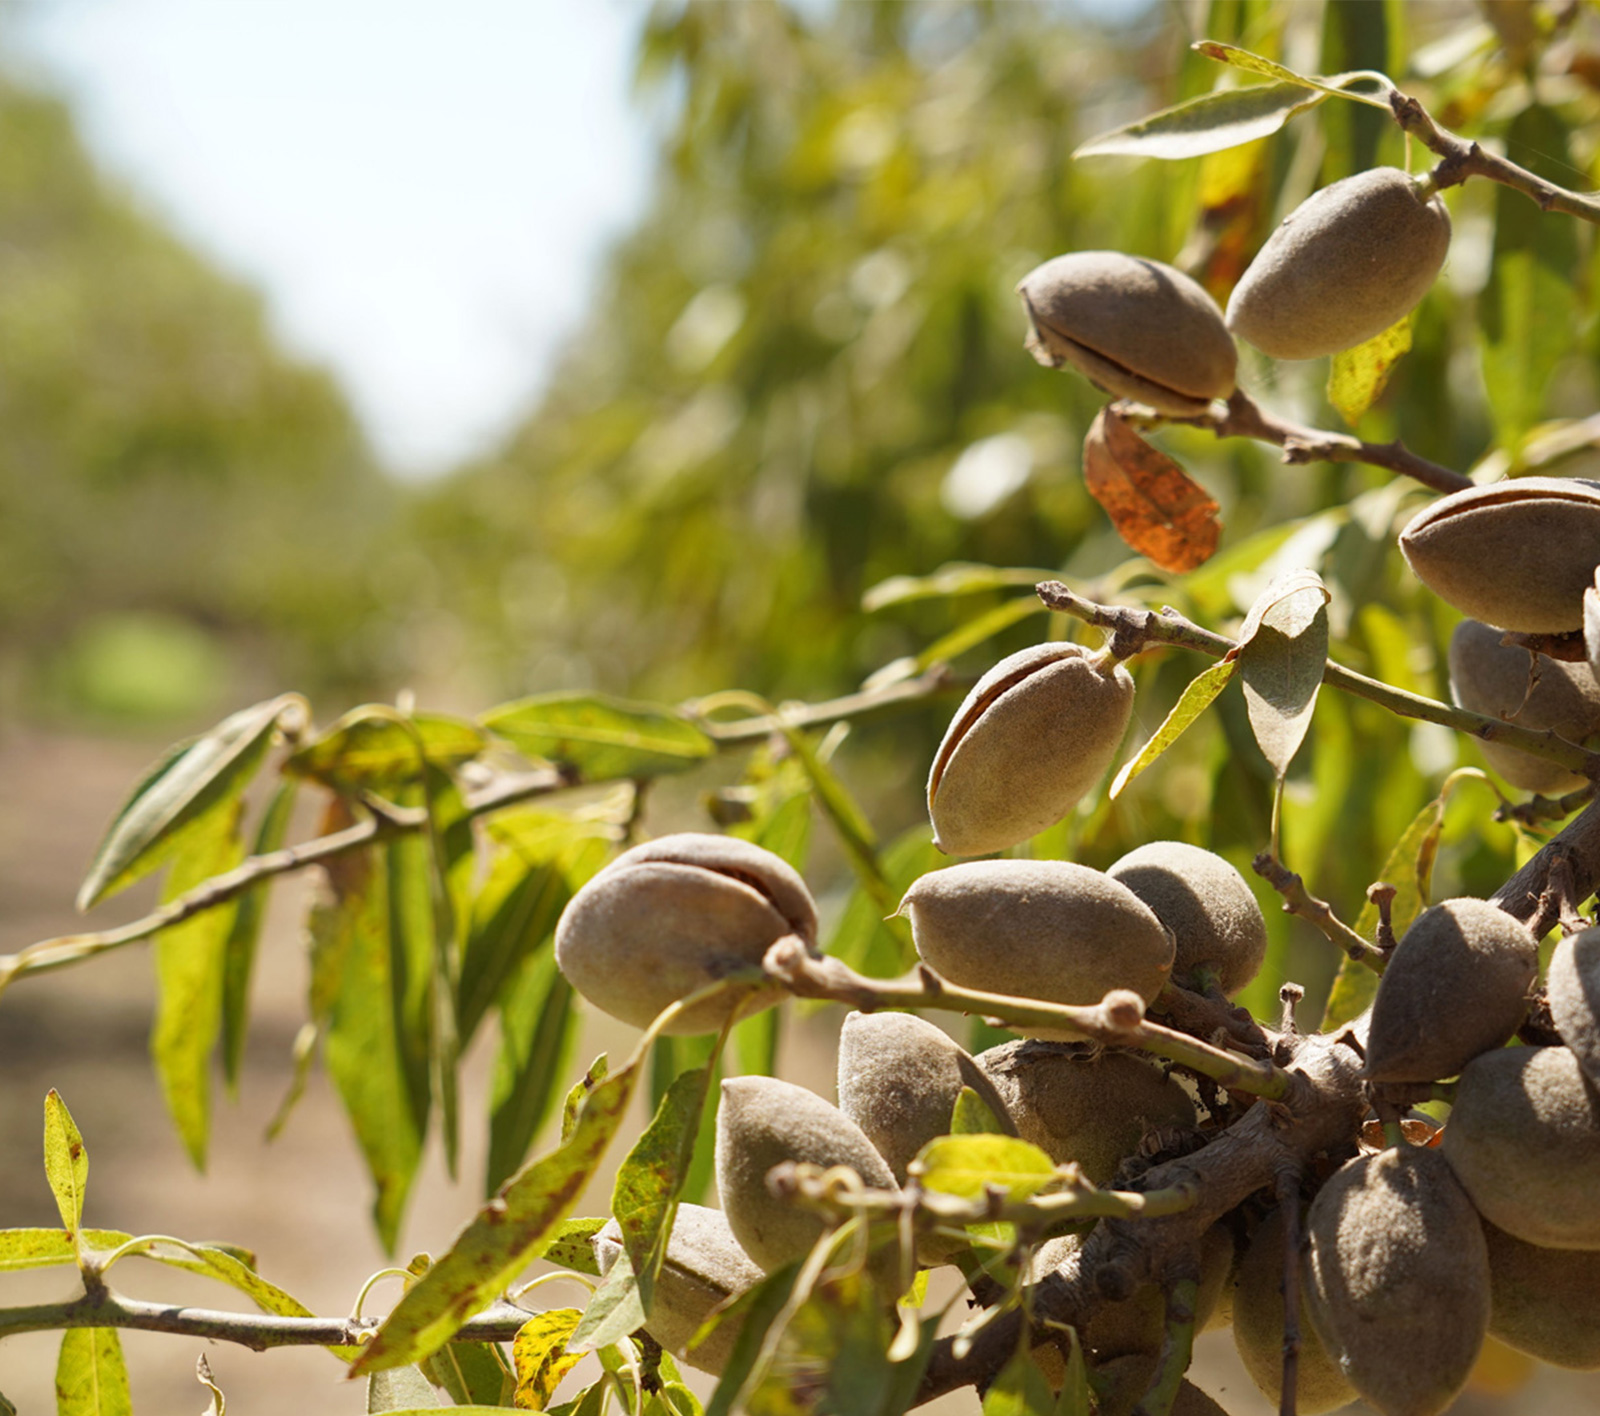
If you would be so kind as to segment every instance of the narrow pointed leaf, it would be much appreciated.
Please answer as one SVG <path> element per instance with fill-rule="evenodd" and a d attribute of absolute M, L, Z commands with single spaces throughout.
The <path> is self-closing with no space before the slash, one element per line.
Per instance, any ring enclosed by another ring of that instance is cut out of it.
<path fill-rule="evenodd" d="M 492 1301 L 527 1263 L 540 1256 L 597 1168 L 622 1119 L 638 1080 L 639 1064 L 634 1061 L 590 1090 L 567 1140 L 556 1151 L 526 1167 L 477 1213 L 443 1257 L 403 1296 L 373 1338 L 356 1365 L 359 1370 L 371 1371 L 417 1361 L 438 1349 L 469 1318 Z"/>
<path fill-rule="evenodd" d="M 269 897 L 270 883 L 263 881 L 237 897 L 233 919 L 224 950 L 222 1018 L 222 1051 L 225 1079 L 231 1091 L 237 1092 L 249 1019 L 249 996 L 257 947 Z M 259 825 L 251 854 L 266 855 L 282 847 L 297 795 L 297 784 L 286 780 L 277 787 Z"/>
<path fill-rule="evenodd" d="M 709 1065 L 683 1072 L 670 1084 L 651 1121 L 619 1168 L 613 1192 L 612 1212 L 622 1231 L 624 1259 L 614 1264 L 603 1288 L 611 1286 L 611 1275 L 619 1275 L 618 1284 L 631 1284 L 637 1291 L 637 1304 L 612 1299 L 602 1303 L 598 1292 L 573 1337 L 574 1350 L 585 1351 L 619 1340 L 643 1324 L 652 1310 L 653 1294 L 682 1187 L 692 1163 L 713 1070 Z"/>
<path fill-rule="evenodd" d="M 548 948 L 540 956 L 525 961 L 518 979 L 505 991 L 500 1010 L 500 1042 L 491 1083 L 489 1148 L 485 1176 L 485 1191 L 491 1194 L 522 1164 L 552 1112 L 576 1042 L 580 1018 L 573 1004 L 573 990 L 555 966 L 553 954 Z"/>
<path fill-rule="evenodd" d="M 121 1232 L 85 1228 L 73 1233 L 64 1229 L 44 1228 L 0 1228 L 0 1273 L 57 1265 L 75 1264 L 79 1256 L 75 1238 L 86 1248 L 93 1250 L 108 1250 L 119 1246 L 132 1236 Z"/>
<path fill-rule="evenodd" d="M 1056 571 L 1027 568 L 1002 568 L 979 564 L 958 562 L 946 564 L 927 576 L 893 576 L 870 588 L 862 597 L 862 610 L 870 613 L 892 606 L 932 598 L 943 598 L 1017 587 L 1030 587 L 1055 575 Z"/>
<path fill-rule="evenodd" d="M 1278 81 L 1267 84 L 1208 93 L 1091 138 L 1074 150 L 1073 158 L 1113 155 L 1175 160 L 1201 156 L 1260 139 L 1279 131 L 1291 117 L 1325 102 L 1328 95 L 1291 81 Z"/>
<path fill-rule="evenodd" d="M 483 731 L 470 721 L 437 714 L 420 713 L 406 716 L 383 704 L 352 709 L 320 737 L 297 750 L 282 764 L 285 773 L 318 781 L 338 791 L 349 792 L 365 789 L 386 792 L 400 785 L 420 781 L 423 761 L 441 768 L 455 767 L 478 756 L 489 742 Z"/>
<path fill-rule="evenodd" d="M 1395 86 L 1386 76 L 1370 71 L 1356 71 L 1327 77 L 1302 75 L 1272 60 L 1233 45 L 1210 40 L 1195 42 L 1191 48 L 1209 58 L 1274 80 L 1295 84 L 1333 96 L 1345 97 L 1368 105 L 1388 109 L 1387 93 L 1393 91 Z M 1380 97 L 1353 91 L 1349 85 L 1363 80 L 1376 84 L 1384 96 Z"/>
<path fill-rule="evenodd" d="M 159 994 L 149 1047 L 166 1105 L 193 1164 L 204 1170 L 209 1132 L 212 1057 L 221 1033 L 225 956 L 238 902 L 226 901 L 158 933 L 152 942 Z M 163 897 L 170 900 L 237 865 L 244 851 L 237 833 L 239 803 L 226 800 L 186 831 L 184 842 L 165 883 Z"/>
<path fill-rule="evenodd" d="M 1349 426 L 1354 427 L 1382 395 L 1398 362 L 1412 346 L 1412 316 L 1409 312 L 1400 321 L 1354 348 L 1337 352 L 1332 356 L 1326 392 L 1328 400 Z"/>
<path fill-rule="evenodd" d="M 226 1416 L 226 1401 L 224 1393 L 214 1380 L 206 1356 L 203 1354 L 197 1358 L 196 1373 L 198 1382 L 207 1388 L 211 1398 L 204 1416 Z"/>
<path fill-rule="evenodd" d="M 547 1311 L 532 1318 L 519 1330 L 513 1343 L 513 1356 L 517 1379 L 515 1398 L 518 1408 L 538 1411 L 546 1408 L 563 1378 L 581 1359 L 579 1355 L 567 1353 L 566 1348 L 581 1316 L 577 1309 L 566 1308 Z"/>
<path fill-rule="evenodd" d="M 118 1335 L 114 1328 L 68 1328 L 63 1334 L 55 1381 L 58 1416 L 131 1416 L 132 1409 L 128 1378 Z"/>
<path fill-rule="evenodd" d="M 706 1407 L 705 1416 L 734 1416 L 741 1411 L 740 1398 L 752 1381 L 771 1327 L 792 1298 L 801 1265 L 797 1261 L 778 1269 L 706 1322 L 690 1341 L 689 1352 L 722 1321 L 739 1320 L 741 1325 L 715 1391 Z"/>
<path fill-rule="evenodd" d="M 313 958 L 313 993 L 324 991 L 328 1020 L 325 1048 L 326 1063 L 349 1116 L 375 1186 L 374 1219 L 385 1248 L 393 1250 L 403 1209 L 421 1155 L 422 1141 L 413 1082 L 401 1033 L 406 980 L 395 976 L 390 923 L 388 853 L 380 848 L 350 854 L 328 864 L 328 894 L 311 909 L 310 924 Z"/>
<path fill-rule="evenodd" d="M 1055 1395 L 1026 1345 L 1021 1345 L 985 1393 L 982 1404 L 982 1416 L 1054 1416 Z"/>
<path fill-rule="evenodd" d="M 908 1167 L 911 1174 L 919 1178 L 923 1188 L 968 1198 L 978 1197 L 990 1185 L 1007 1189 L 1015 1197 L 1024 1198 L 1037 1192 L 1054 1179 L 1057 1171 L 1049 1156 L 1032 1144 L 1013 1137 L 987 1134 L 939 1137 L 925 1145 Z"/>
<path fill-rule="evenodd" d="M 46 1095 L 44 1110 L 44 1159 L 46 1176 L 66 1230 L 75 1237 L 81 1224 L 88 1169 L 87 1151 L 80 1133 L 59 1093 L 53 1087 Z"/>
<path fill-rule="evenodd" d="M 1138 754 L 1120 769 L 1110 789 L 1109 796 L 1113 799 L 1119 796 L 1129 782 L 1156 761 L 1220 694 L 1231 680 L 1237 668 L 1237 660 L 1225 659 L 1201 672 L 1188 685 L 1157 731 L 1141 748 Z"/>
<path fill-rule="evenodd" d="M 992 1110 L 979 1094 L 971 1087 L 963 1086 L 959 1091 L 953 1107 L 950 1129 L 951 1135 L 1004 1135 L 1006 1130 Z"/>
<path fill-rule="evenodd" d="M 224 801 L 239 796 L 262 763 L 277 723 L 285 714 L 303 709 L 303 701 L 291 694 L 236 713 L 201 737 L 175 747 L 146 774 L 126 801 L 101 844 L 78 894 L 77 907 L 84 911 L 157 867 L 169 857 L 182 830 Z"/>
<path fill-rule="evenodd" d="M 912 671 L 920 674 L 936 665 L 946 663 L 999 635 L 1016 624 L 1045 612 L 1046 608 L 1035 594 L 1008 600 L 967 621 L 937 640 L 919 653 L 912 662 Z"/>
<path fill-rule="evenodd" d="M 505 704 L 482 716 L 483 725 L 530 757 L 552 761 L 573 769 L 582 781 L 594 782 L 623 778 L 640 778 L 687 770 L 715 751 L 712 739 L 676 710 L 597 695 L 555 693 Z"/>

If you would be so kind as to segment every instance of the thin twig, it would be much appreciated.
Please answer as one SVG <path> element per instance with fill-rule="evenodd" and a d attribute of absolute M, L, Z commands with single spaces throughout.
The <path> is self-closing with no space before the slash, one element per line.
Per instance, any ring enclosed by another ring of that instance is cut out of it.
<path fill-rule="evenodd" d="M 1429 174 L 1435 187 L 1455 186 L 1473 177 L 1485 178 L 1520 191 L 1545 211 L 1561 212 L 1600 225 L 1600 200 L 1591 195 L 1577 193 L 1550 183 L 1507 159 L 1486 151 L 1475 141 L 1465 139 L 1440 127 L 1417 99 L 1396 90 L 1389 97 L 1390 107 L 1401 128 L 1442 159 Z"/>
<path fill-rule="evenodd" d="M 1301 1344 L 1299 1316 L 1300 1306 L 1300 1229 L 1299 1196 L 1301 1174 L 1298 1168 L 1286 1165 L 1275 1177 L 1275 1193 L 1282 1215 L 1283 1265 L 1282 1269 L 1283 1327 L 1282 1368 L 1279 1416 L 1296 1416 L 1298 1361 Z"/>
<path fill-rule="evenodd" d="M 1501 823 L 1514 821 L 1524 825 L 1535 826 L 1547 822 L 1565 819 L 1594 799 L 1596 787 L 1591 783 L 1557 798 L 1551 798 L 1538 793 L 1522 803 L 1505 802 L 1496 808 L 1493 819 Z"/>
<path fill-rule="evenodd" d="M 83 1294 L 71 1300 L 0 1310 L 0 1338 L 27 1332 L 82 1327 L 108 1327 L 146 1330 L 233 1343 L 258 1351 L 287 1346 L 359 1347 L 369 1340 L 379 1325 L 379 1319 L 293 1317 L 217 1310 L 135 1299 L 106 1288 L 95 1294 Z M 510 1342 L 532 1313 L 501 1301 L 471 1319 L 454 1334 L 450 1341 Z"/>
<path fill-rule="evenodd" d="M 268 880 L 321 864 L 389 839 L 428 828 L 428 813 L 420 808 L 402 808 L 373 798 L 366 803 L 372 814 L 346 829 L 289 847 L 247 858 L 236 868 L 208 880 L 136 920 L 114 928 L 47 939 L 0 958 L 0 994 L 16 978 L 76 963 L 105 951 L 135 943 L 233 899 Z M 722 750 L 739 749 L 785 728 L 812 727 L 859 718 L 964 688 L 940 666 L 914 679 L 810 705 L 786 706 L 780 715 L 760 715 L 725 724 L 698 717 L 697 723 Z M 565 771 L 547 768 L 520 773 L 466 796 L 466 818 L 476 819 L 535 798 L 577 785 Z"/>
<path fill-rule="evenodd" d="M 1253 871 L 1265 880 L 1284 898 L 1283 911 L 1308 920 L 1351 959 L 1378 973 L 1382 973 L 1387 960 L 1381 951 L 1340 920 L 1328 903 L 1310 894 L 1299 874 L 1289 870 L 1273 855 L 1263 851 L 1252 860 Z"/>
<path fill-rule="evenodd" d="M 1433 490 L 1449 494 L 1475 485 L 1470 477 L 1411 452 L 1400 440 L 1376 445 L 1345 433 L 1311 428 L 1284 420 L 1265 411 L 1237 387 L 1227 400 L 1225 411 L 1183 417 L 1137 413 L 1130 420 L 1146 426 L 1175 423 L 1207 429 L 1218 438 L 1245 437 L 1280 447 L 1285 465 L 1302 465 L 1314 462 L 1355 462 L 1379 467 L 1408 477 Z"/>
<path fill-rule="evenodd" d="M 1295 1077 L 1266 1060 L 1244 1057 L 1144 1019 L 1145 1002 L 1131 990 L 1113 990 L 1097 1005 L 1074 1005 L 1019 998 L 965 988 L 949 982 L 923 964 L 911 974 L 892 980 L 869 979 L 834 958 L 813 956 L 793 937 L 780 940 L 766 952 L 764 970 L 798 996 L 843 1002 L 868 1013 L 882 1008 L 929 1007 L 998 1019 L 1007 1025 L 1079 1034 L 1101 1042 L 1135 1047 L 1184 1065 L 1234 1091 L 1281 1101 L 1295 1091 Z"/>
<path fill-rule="evenodd" d="M 1600 776 L 1600 754 L 1592 753 L 1549 730 L 1533 730 L 1399 689 L 1329 661 L 1325 663 L 1323 684 L 1376 703 L 1399 716 L 1437 723 L 1486 741 L 1500 742 L 1565 767 L 1584 776 Z M 1044 581 L 1036 589 L 1045 605 L 1107 631 L 1114 656 L 1124 659 L 1157 645 L 1188 649 L 1219 660 L 1238 650 L 1235 641 L 1199 627 L 1175 612 L 1102 605 L 1081 597 L 1060 581 Z"/>

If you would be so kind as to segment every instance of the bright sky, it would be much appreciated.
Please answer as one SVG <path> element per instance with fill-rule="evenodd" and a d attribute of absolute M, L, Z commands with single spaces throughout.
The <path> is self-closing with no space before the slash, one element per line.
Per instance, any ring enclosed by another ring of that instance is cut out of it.
<path fill-rule="evenodd" d="M 630 102 L 632 49 L 643 13 L 642 0 L 239 0 L 30 0 L 17 35 L 33 63 L 72 97 L 83 132 L 97 156 L 194 245 L 265 292 L 276 328 L 291 348 L 332 368 L 344 383 L 380 452 L 397 471 L 422 476 L 490 447 L 524 412 L 584 307 L 608 240 L 623 233 L 646 199 L 652 145 L 645 118 Z"/>

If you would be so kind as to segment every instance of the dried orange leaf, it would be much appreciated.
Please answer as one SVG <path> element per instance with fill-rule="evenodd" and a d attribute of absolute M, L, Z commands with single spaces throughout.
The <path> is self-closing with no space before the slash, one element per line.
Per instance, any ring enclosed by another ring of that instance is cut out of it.
<path fill-rule="evenodd" d="M 1183 572 L 1199 566 L 1215 552 L 1221 528 L 1217 519 L 1218 505 L 1169 457 L 1145 441 L 1118 415 L 1109 408 L 1101 410 L 1085 439 L 1083 459 L 1084 480 L 1091 495 L 1105 509 L 1125 543 L 1166 571 Z"/>

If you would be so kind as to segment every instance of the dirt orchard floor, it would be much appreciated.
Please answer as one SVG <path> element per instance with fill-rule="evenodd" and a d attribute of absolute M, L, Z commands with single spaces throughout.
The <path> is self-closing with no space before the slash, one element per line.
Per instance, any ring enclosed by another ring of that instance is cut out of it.
<path fill-rule="evenodd" d="M 304 1016 L 305 969 L 299 927 L 307 881 L 279 890 L 260 952 L 252 1028 L 238 1101 L 225 1097 L 218 1079 L 208 1173 L 195 1173 L 167 1119 L 146 1050 L 154 995 L 148 949 L 138 944 L 69 969 L 24 980 L 0 998 L 0 1227 L 59 1224 L 41 1163 L 42 1103 L 49 1087 L 61 1092 L 84 1136 L 91 1160 L 85 1221 L 97 1227 L 239 1243 L 256 1250 L 261 1272 L 321 1314 L 348 1313 L 365 1278 L 388 1263 L 368 1222 L 369 1183 L 337 1098 L 318 1071 L 283 1134 L 269 1145 L 262 1133 L 289 1084 L 291 1045 Z M 100 834 L 154 751 L 151 746 L 13 730 L 0 743 L 0 952 L 85 926 L 70 902 Z M 158 1334 L 123 1333 L 137 1413 L 199 1410 L 207 1400 L 193 1373 L 202 1352 L 236 1416 L 298 1412 L 353 1416 L 365 1410 L 364 1392 L 322 1351 L 286 1349 L 263 1353 Z M 419 1250 L 440 1254 L 477 1206 L 485 1142 L 485 1103 L 492 1039 L 479 1039 L 465 1061 L 461 1181 L 451 1182 L 433 1145 L 414 1192 L 398 1252 L 400 1262 Z M 1600 1412 L 1600 1383 L 1592 1376 L 1513 1364 L 1508 1397 L 1484 1388 L 1468 1392 L 1453 1409 L 1462 1415 Z M 0 1342 L 0 1389 L 24 1416 L 51 1412 L 58 1334 L 40 1332 Z M 1192 1376 L 1235 1416 L 1270 1416 L 1273 1409 L 1246 1378 L 1226 1331 L 1203 1335 Z M 138 1296 L 219 1308 L 248 1308 L 231 1289 L 140 1260 L 129 1260 L 115 1271 L 115 1284 Z M 832 1098 L 836 1009 L 788 1027 L 783 1074 Z M 77 1290 L 69 1270 L 0 1275 L 0 1306 L 59 1299 Z M 634 1032 L 601 1018 L 591 1024 L 577 1055 L 625 1055 Z M 147 886 L 95 911 L 90 928 L 134 917 L 152 898 Z M 609 1172 L 592 1183 L 575 1212 L 604 1213 L 613 1180 Z M 547 1306 L 583 1306 L 583 1289 L 556 1283 L 536 1291 Z M 924 1409 L 947 1416 L 978 1411 L 970 1391 Z M 380 1312 L 395 1299 L 395 1280 L 385 1280 L 368 1299 L 367 1312 Z M 564 1395 L 588 1376 L 586 1363 L 564 1387 Z"/>

